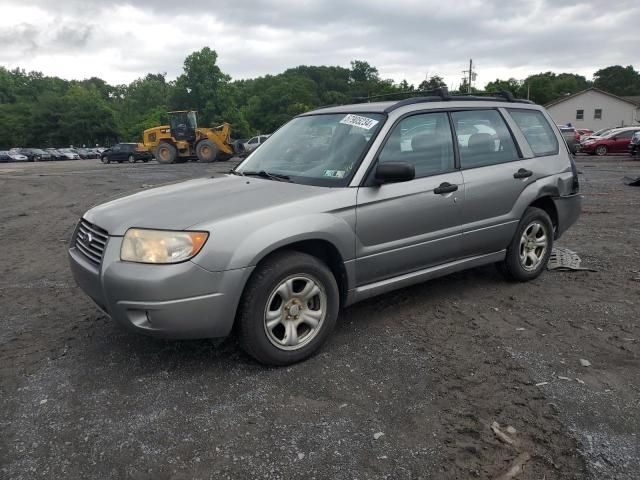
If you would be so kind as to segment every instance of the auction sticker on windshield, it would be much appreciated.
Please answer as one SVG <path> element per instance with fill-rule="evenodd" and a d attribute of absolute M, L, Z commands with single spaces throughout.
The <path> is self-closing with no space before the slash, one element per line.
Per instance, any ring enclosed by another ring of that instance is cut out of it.
<path fill-rule="evenodd" d="M 379 123 L 379 121 L 366 117 L 352 114 L 347 114 L 339 123 L 354 126 L 368 130 L 369 130 Z"/>

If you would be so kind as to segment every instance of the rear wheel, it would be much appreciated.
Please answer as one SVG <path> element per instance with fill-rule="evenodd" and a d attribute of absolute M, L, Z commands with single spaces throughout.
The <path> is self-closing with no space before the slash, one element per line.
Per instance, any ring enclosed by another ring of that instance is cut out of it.
<path fill-rule="evenodd" d="M 271 365 L 285 365 L 304 360 L 314 354 L 326 340 L 333 329 L 338 315 L 339 305 L 339 292 L 335 278 L 327 266 L 317 258 L 301 252 L 286 251 L 274 254 L 260 264 L 247 284 L 239 309 L 237 319 L 241 344 L 244 350 L 260 362 Z"/>
<path fill-rule="evenodd" d="M 165 164 L 169 164 L 174 163 L 177 157 L 177 150 L 175 146 L 171 144 L 167 143 L 161 143 L 156 149 L 156 158 L 159 163 Z"/>
<path fill-rule="evenodd" d="M 107 156 L 103 156 L 101 159 L 102 163 L 105 164 L 109 164 L 110 162 L 110 161 Z"/>
<path fill-rule="evenodd" d="M 129 163 L 135 163 L 136 161 L 135 157 L 133 156 L 135 155 L 129 155 L 128 159 Z"/>
<path fill-rule="evenodd" d="M 212 141 L 208 140 L 201 140 L 196 147 L 196 154 L 199 162 L 204 163 L 210 163 L 215 161 L 218 154 L 218 148 Z"/>
<path fill-rule="evenodd" d="M 546 267 L 553 247 L 553 227 L 550 217 L 544 210 L 530 206 L 525 212 L 520 222 L 517 230 L 507 250 L 504 262 L 500 266 L 502 271 L 509 279 L 522 282 L 532 280 L 538 277 Z"/>
<path fill-rule="evenodd" d="M 608 151 L 608 149 L 606 145 L 600 145 L 598 146 L 597 146 L 595 151 L 598 156 L 602 156 L 607 155 Z"/>

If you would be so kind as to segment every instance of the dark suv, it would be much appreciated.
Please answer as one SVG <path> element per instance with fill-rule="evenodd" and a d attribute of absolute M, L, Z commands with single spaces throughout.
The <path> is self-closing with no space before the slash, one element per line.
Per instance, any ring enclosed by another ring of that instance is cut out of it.
<path fill-rule="evenodd" d="M 147 162 L 153 159 L 152 154 L 142 145 L 135 143 L 119 143 L 101 153 L 101 162 L 107 164 L 113 162 L 121 163 L 125 161 L 132 163 L 139 161 Z"/>

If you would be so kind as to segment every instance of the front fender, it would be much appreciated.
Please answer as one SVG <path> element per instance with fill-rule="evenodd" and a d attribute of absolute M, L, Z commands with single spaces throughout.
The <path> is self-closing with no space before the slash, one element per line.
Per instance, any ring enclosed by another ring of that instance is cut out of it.
<path fill-rule="evenodd" d="M 281 248 L 294 243 L 307 240 L 321 240 L 331 243 L 338 251 L 345 262 L 355 257 L 355 212 L 353 210 L 337 213 L 316 213 L 284 218 L 258 227 L 239 235 L 235 232 L 235 242 L 212 249 L 210 253 L 200 257 L 196 257 L 193 261 L 210 271 L 219 271 L 243 268 L 254 266 L 270 253 Z M 210 241 L 215 243 L 218 239 L 214 229 Z"/>

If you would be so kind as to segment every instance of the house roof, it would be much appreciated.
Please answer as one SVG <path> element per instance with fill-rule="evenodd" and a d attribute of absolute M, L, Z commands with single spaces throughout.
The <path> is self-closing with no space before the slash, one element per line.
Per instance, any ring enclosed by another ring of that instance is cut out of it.
<path fill-rule="evenodd" d="M 619 100 L 625 102 L 632 104 L 636 106 L 640 106 L 640 96 L 631 96 L 621 97 L 597 88 L 592 87 L 573 94 L 564 96 L 556 99 L 549 103 L 545 105 L 545 108 L 559 104 L 565 101 L 580 95 L 589 91 L 594 91 L 605 95 Z"/>

